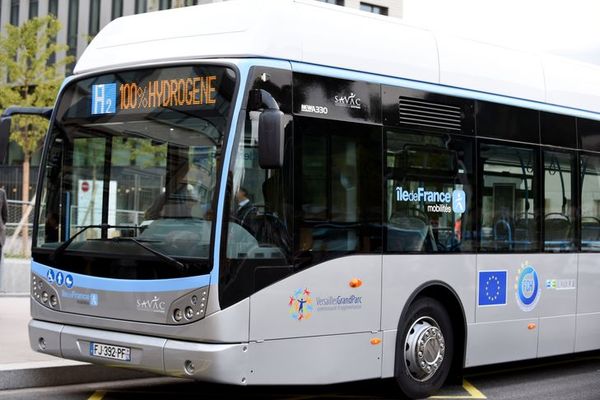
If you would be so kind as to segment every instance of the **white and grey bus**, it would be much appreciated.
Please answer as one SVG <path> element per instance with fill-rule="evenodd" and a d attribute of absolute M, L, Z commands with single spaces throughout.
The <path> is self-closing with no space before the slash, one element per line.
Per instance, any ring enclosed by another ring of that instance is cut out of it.
<path fill-rule="evenodd" d="M 447 379 L 459 379 L 462 368 L 600 349 L 600 83 L 600 71 L 595 67 L 441 35 L 390 19 L 307 0 L 233 1 L 127 17 L 113 21 L 95 37 L 62 87 L 53 111 L 9 109 L 3 117 L 4 135 L 12 114 L 37 111 L 50 117 L 38 186 L 32 253 L 30 342 L 35 351 L 71 359 L 230 384 L 324 384 L 376 378 L 394 378 L 409 398 L 433 394 Z"/>

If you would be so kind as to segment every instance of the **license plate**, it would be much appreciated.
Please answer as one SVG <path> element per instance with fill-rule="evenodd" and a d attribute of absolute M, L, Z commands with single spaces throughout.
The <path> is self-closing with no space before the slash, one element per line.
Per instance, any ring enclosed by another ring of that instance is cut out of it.
<path fill-rule="evenodd" d="M 131 349 L 127 347 L 118 346 L 107 344 L 91 342 L 90 345 L 90 355 L 95 357 L 99 357 L 117 360 L 124 361 L 131 361 Z"/>

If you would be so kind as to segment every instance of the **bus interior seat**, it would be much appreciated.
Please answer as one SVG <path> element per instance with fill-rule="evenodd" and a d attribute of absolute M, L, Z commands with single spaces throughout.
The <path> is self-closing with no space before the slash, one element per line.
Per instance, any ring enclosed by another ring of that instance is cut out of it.
<path fill-rule="evenodd" d="M 336 251 L 343 252 L 354 251 L 359 248 L 359 241 L 356 226 L 357 225 L 324 223 L 313 226 L 312 232 L 313 240 L 313 250 L 326 251 Z"/>
<path fill-rule="evenodd" d="M 281 185 L 279 183 L 276 175 L 273 175 L 268 178 L 262 183 L 262 189 L 265 207 L 265 211 L 275 213 L 279 215 L 282 215 L 283 208 L 281 203 L 283 196 L 281 196 L 280 189 Z"/>
<path fill-rule="evenodd" d="M 505 248 L 507 249 L 512 247 L 513 241 L 513 229 L 510 222 L 507 219 L 501 218 L 496 220 L 493 226 L 493 238 L 496 249 L 500 249 Z"/>
<path fill-rule="evenodd" d="M 571 224 L 570 220 L 566 215 L 559 213 L 549 213 L 544 217 L 545 239 L 547 241 L 565 241 L 569 239 L 570 235 L 571 228 Z"/>
<path fill-rule="evenodd" d="M 534 214 L 530 213 L 526 213 L 528 214 L 523 214 L 517 218 L 515 222 L 514 235 L 514 241 L 518 244 L 519 248 L 525 250 L 529 250 L 538 240 L 538 233 L 536 221 Z"/>
<path fill-rule="evenodd" d="M 430 229 L 429 225 L 421 218 L 414 216 L 403 216 L 399 217 L 393 217 L 389 219 L 387 234 L 387 247 L 388 251 L 408 252 L 421 252 L 426 246 L 426 240 L 431 240 L 429 233 Z"/>
<path fill-rule="evenodd" d="M 291 251 L 291 239 L 286 225 L 282 217 L 284 210 L 282 202 L 283 197 L 278 189 L 281 187 L 277 175 L 272 175 L 263 182 L 262 187 L 264 202 L 264 211 L 257 216 L 257 240 L 262 245 L 273 245 L 279 247 L 283 252 L 287 252 Z"/>
<path fill-rule="evenodd" d="M 581 217 L 581 236 L 582 246 L 587 247 L 596 247 L 600 246 L 600 219 L 593 217 Z"/>

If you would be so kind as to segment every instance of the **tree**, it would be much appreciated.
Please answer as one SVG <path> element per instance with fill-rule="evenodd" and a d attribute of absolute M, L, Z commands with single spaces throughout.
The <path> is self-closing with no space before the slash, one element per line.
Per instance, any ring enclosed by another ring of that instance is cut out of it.
<path fill-rule="evenodd" d="M 73 61 L 73 57 L 65 57 L 53 64 L 49 64 L 50 57 L 61 51 L 67 51 L 68 46 L 57 44 L 55 38 L 62 26 L 53 15 L 30 19 L 20 26 L 14 26 L 9 24 L 5 25 L 5 33 L 0 35 L 0 82 L 6 82 L 0 86 L 0 110 L 12 105 L 41 107 L 53 105 L 59 88 L 64 76 L 61 72 L 61 67 Z M 23 207 L 23 216 L 29 212 L 26 203 L 30 201 L 29 182 L 31 156 L 40 147 L 48 126 L 48 121 L 39 117 L 28 117 L 20 116 L 13 119 L 12 130 L 10 139 L 22 149 L 24 156 L 23 166 L 22 199 L 25 203 Z M 25 228 L 22 235 L 25 250 L 28 248 L 28 232 Z"/>

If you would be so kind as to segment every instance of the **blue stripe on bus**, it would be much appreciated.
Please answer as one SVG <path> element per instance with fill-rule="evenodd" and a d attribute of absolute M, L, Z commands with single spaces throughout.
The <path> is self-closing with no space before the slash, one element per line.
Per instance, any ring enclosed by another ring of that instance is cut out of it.
<path fill-rule="evenodd" d="M 528 100 L 455 87 L 440 84 L 423 82 L 371 74 L 367 73 L 354 71 L 298 62 L 291 62 L 293 71 L 303 73 L 326 76 L 342 79 L 366 81 L 380 84 L 420 90 L 441 94 L 471 99 L 487 101 L 519 107 L 528 108 L 540 111 L 569 115 L 582 118 L 600 120 L 600 114 L 590 111 L 538 102 L 539 101 Z"/>
<path fill-rule="evenodd" d="M 66 289 L 80 288 L 120 292 L 161 292 L 185 290 L 190 290 L 210 285 L 210 275 L 204 275 L 191 277 L 171 279 L 147 280 L 111 279 L 78 274 L 46 266 L 32 260 L 31 271 L 48 280 L 49 270 L 51 276 L 55 277 L 60 273 L 65 281 L 60 285 Z M 70 277 L 69 282 L 69 287 L 66 286 L 67 277 Z M 56 286 L 56 282 L 51 283 Z"/>
<path fill-rule="evenodd" d="M 249 70 L 249 65 L 244 62 L 237 64 L 239 75 L 239 87 L 236 102 L 232 114 L 232 119 L 227 139 L 225 151 L 223 152 L 224 156 L 220 180 L 219 194 L 218 198 L 216 214 L 215 238 L 213 258 L 213 267 L 211 272 L 211 276 L 214 282 L 219 282 L 220 255 L 223 213 L 230 161 L 231 161 L 231 150 L 235 141 L 235 133 L 237 130 L 237 124 L 239 117 L 239 113 L 242 106 L 242 101 L 244 97 L 246 83 Z"/>

